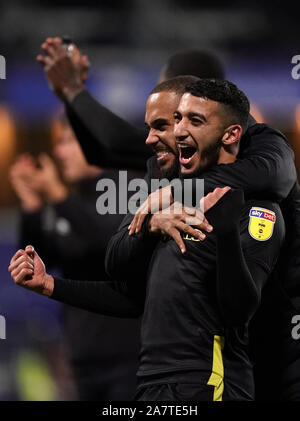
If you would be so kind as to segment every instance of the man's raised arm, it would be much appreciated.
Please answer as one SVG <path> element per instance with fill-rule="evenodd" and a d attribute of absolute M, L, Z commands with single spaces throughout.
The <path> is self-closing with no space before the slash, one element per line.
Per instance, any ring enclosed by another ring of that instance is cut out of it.
<path fill-rule="evenodd" d="M 65 279 L 54 277 L 46 272 L 45 266 L 38 254 L 32 246 L 27 246 L 24 251 L 23 249 L 18 250 L 12 258 L 8 269 L 14 282 L 18 285 L 27 289 L 45 296 L 70 305 L 103 315 L 123 318 L 133 318 L 138 317 L 142 314 L 144 305 L 144 291 L 140 288 L 141 282 L 136 289 L 132 281 L 124 283 L 94 281 L 78 281 Z"/>
<path fill-rule="evenodd" d="M 87 58 L 81 55 L 78 49 L 73 44 L 70 52 L 65 49 L 60 38 L 48 38 L 42 45 L 45 55 L 40 55 L 36 58 L 43 66 L 50 86 L 59 99 L 63 101 L 71 124 L 89 163 L 104 167 L 145 169 L 147 158 L 152 155 L 144 143 L 147 136 L 146 130 L 135 127 L 110 111 L 93 98 L 85 88 L 84 84 L 87 77 L 88 63 Z"/>

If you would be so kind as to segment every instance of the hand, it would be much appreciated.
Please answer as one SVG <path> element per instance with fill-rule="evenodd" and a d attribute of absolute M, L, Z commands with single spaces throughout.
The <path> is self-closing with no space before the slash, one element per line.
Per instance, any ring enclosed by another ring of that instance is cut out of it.
<path fill-rule="evenodd" d="M 200 204 L 201 209 L 203 205 L 204 214 L 206 212 L 216 204 L 231 188 L 227 186 L 223 188 L 215 188 L 213 192 L 209 193 L 201 199 Z"/>
<path fill-rule="evenodd" d="M 43 153 L 38 158 L 40 166 L 37 170 L 36 176 L 32 183 L 35 189 L 44 195 L 47 200 L 54 202 L 59 202 L 64 200 L 68 194 L 67 189 L 61 181 L 57 168 L 54 162 L 47 154 Z"/>
<path fill-rule="evenodd" d="M 47 38 L 41 47 L 47 55 L 37 55 L 37 61 L 42 64 L 48 81 L 51 88 L 60 99 L 64 101 L 71 102 L 77 94 L 84 90 L 84 84 L 87 78 L 89 63 L 87 57 L 81 54 L 77 47 L 72 44 L 72 54 L 69 53 L 62 44 L 62 39 L 57 37 L 55 38 Z"/>
<path fill-rule="evenodd" d="M 52 276 L 47 274 L 45 270 L 45 265 L 37 253 L 32 246 L 27 246 L 24 251 L 21 249 L 17 251 L 11 260 L 8 269 L 14 282 L 18 285 L 30 290 L 49 297 L 52 295 L 54 288 L 54 280 Z"/>
<path fill-rule="evenodd" d="M 21 205 L 26 211 L 31 212 L 37 211 L 39 209 L 43 206 L 43 201 L 40 194 L 32 187 L 30 181 L 35 178 L 36 174 L 36 166 L 34 161 L 32 157 L 28 154 L 24 154 L 19 156 L 15 163 L 11 167 L 9 173 L 10 181 L 14 190 L 21 202 Z"/>
<path fill-rule="evenodd" d="M 11 168 L 11 182 L 26 209 L 30 207 L 28 206 L 34 201 L 41 206 L 42 196 L 46 199 L 53 202 L 58 202 L 64 200 L 67 195 L 67 189 L 61 181 L 55 164 L 49 156 L 41 153 L 38 159 L 40 166 L 38 169 L 33 158 L 28 154 L 23 154 Z"/>
<path fill-rule="evenodd" d="M 182 206 L 182 204 L 176 202 L 169 207 L 169 212 L 159 212 L 151 216 L 149 223 L 149 232 L 167 235 L 173 238 L 183 254 L 186 252 L 186 247 L 180 233 L 184 233 L 202 241 L 206 238 L 205 234 L 198 230 L 203 230 L 209 232 L 211 232 L 213 228 L 208 222 L 200 210 L 194 208 L 194 209 Z"/>
<path fill-rule="evenodd" d="M 172 193 L 171 186 L 167 186 L 157 190 L 149 195 L 145 202 L 140 206 L 135 215 L 131 223 L 128 228 L 129 230 L 129 235 L 139 232 L 144 221 L 148 213 L 152 213 L 153 214 L 159 211 L 170 207 L 173 202 L 173 198 Z"/>
<path fill-rule="evenodd" d="M 171 186 L 167 186 L 167 187 L 157 190 L 149 195 L 147 200 L 142 204 L 136 213 L 131 223 L 128 228 L 129 230 L 129 235 L 139 232 L 146 217 L 148 213 L 155 213 L 160 210 L 168 208 L 173 201 Z M 223 188 L 217 188 L 211 193 L 202 198 L 200 202 L 200 207 L 205 212 L 217 203 L 217 202 L 231 187 L 225 187 Z"/>

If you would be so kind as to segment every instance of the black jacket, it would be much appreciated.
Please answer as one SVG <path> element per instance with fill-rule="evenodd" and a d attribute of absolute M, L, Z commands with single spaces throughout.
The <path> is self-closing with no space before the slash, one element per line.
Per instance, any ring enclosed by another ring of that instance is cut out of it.
<path fill-rule="evenodd" d="M 266 198 L 280 202 L 284 217 L 287 224 L 287 236 L 286 247 L 280 267 L 280 288 L 284 289 L 287 298 L 286 302 L 292 312 L 297 310 L 292 303 L 299 294 L 299 260 L 300 252 L 299 248 L 300 228 L 300 192 L 297 180 L 293 153 L 282 134 L 264 124 L 257 124 L 251 119 L 249 128 L 241 140 L 241 148 L 238 160 L 232 164 L 215 166 L 206 172 L 205 181 L 206 192 L 211 190 L 216 186 L 228 185 L 243 189 L 246 197 Z M 145 145 L 146 131 L 138 129 L 113 114 L 94 99 L 88 92 L 84 91 L 76 97 L 72 103 L 67 106 L 67 113 L 87 158 L 91 163 L 105 165 L 112 163 L 121 168 L 143 168 L 150 154 Z M 148 163 L 148 169 L 155 165 L 155 158 Z M 130 303 L 127 308 L 134 314 L 134 309 Z M 297 342 L 293 341 L 292 346 L 297 347 Z M 127 292 L 123 284 L 122 292 Z M 289 330 L 284 335 L 289 337 Z M 292 358 L 291 365 L 296 361 Z M 96 302 L 93 307 L 96 312 Z M 290 353 L 295 356 L 297 352 Z M 286 326 L 287 331 L 291 326 Z"/>

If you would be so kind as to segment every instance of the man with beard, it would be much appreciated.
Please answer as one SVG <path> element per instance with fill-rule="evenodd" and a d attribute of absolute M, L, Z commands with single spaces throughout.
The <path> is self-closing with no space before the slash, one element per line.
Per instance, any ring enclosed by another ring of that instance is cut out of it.
<path fill-rule="evenodd" d="M 275 265 L 284 237 L 284 225 L 279 205 L 265 199 L 249 199 L 245 204 L 242 191 L 229 191 L 206 215 L 214 227 L 213 232 L 207 233 L 205 242 L 199 242 L 198 237 L 183 236 L 187 252 L 182 255 L 173 239 L 159 239 L 155 246 L 147 271 L 147 293 L 142 324 L 142 342 L 138 374 L 139 384 L 137 400 L 254 400 L 253 374 L 248 351 L 248 324 L 259 305 L 261 291 Z M 175 114 L 175 134 L 178 148 L 181 173 L 183 177 L 199 177 L 211 164 L 228 165 L 236 160 L 241 136 L 247 125 L 249 106 L 246 96 L 231 83 L 225 81 L 203 80 L 192 83 L 187 87 Z M 126 236 L 127 227 L 123 226 L 110 241 L 106 258 L 106 267 L 111 276 L 118 279 L 133 272 L 138 273 L 140 265 L 144 265 L 143 255 L 147 254 L 147 245 L 151 248 L 157 239 L 150 234 L 155 231 L 157 215 L 148 215 L 138 235 Z M 147 103 L 146 121 L 148 113 L 150 97 Z"/>
<path fill-rule="evenodd" d="M 44 293 L 64 302 L 85 308 L 105 314 L 124 316 L 124 314 L 133 316 L 143 311 L 143 300 L 136 299 L 144 294 L 144 285 L 140 282 L 141 278 L 137 278 L 137 282 L 130 278 L 125 286 L 124 283 L 118 284 L 118 288 L 130 290 L 132 300 L 128 300 L 115 294 L 114 299 L 118 300 L 118 304 L 113 311 L 113 298 L 108 299 L 106 294 L 98 283 L 88 283 L 77 281 L 55 279 L 55 285 L 52 277 L 35 279 L 31 282 L 24 282 L 21 271 L 24 267 L 20 269 L 20 264 L 25 262 L 24 251 L 19 251 L 12 260 L 11 271 L 16 282 L 29 288 L 37 290 L 42 284 Z M 262 150 L 260 156 L 247 160 L 235 162 L 232 164 L 215 166 L 206 172 L 208 183 L 208 188 L 214 184 L 220 185 L 220 179 L 235 187 L 246 186 L 245 190 L 248 194 L 255 186 L 253 180 L 243 176 L 242 167 L 246 166 L 250 170 L 257 170 L 260 161 L 263 165 L 263 173 L 269 174 L 275 168 L 271 164 L 276 153 L 281 149 L 280 156 L 285 157 L 292 156 L 290 149 L 284 143 L 280 134 L 264 125 L 255 125 L 254 131 L 251 126 L 249 136 L 253 139 L 263 133 L 265 141 L 270 147 L 266 156 Z M 166 118 L 162 118 L 167 123 L 158 127 L 152 124 L 157 119 L 149 119 L 148 124 L 150 128 L 148 142 L 156 146 L 158 151 L 162 146 L 170 145 L 170 150 L 176 150 L 172 136 L 172 132 L 167 130 L 173 123 L 173 112 L 179 104 L 175 102 L 171 111 Z M 277 165 L 272 184 L 268 183 L 268 180 L 263 180 L 259 188 L 265 194 L 266 190 L 270 189 L 269 193 L 276 195 L 279 190 L 283 191 L 289 182 L 289 175 L 283 180 L 279 177 L 281 165 L 280 160 Z M 175 92 L 169 81 L 154 89 L 150 97 L 158 100 L 162 93 Z M 177 217 L 172 230 L 168 226 L 166 232 L 171 234 L 178 230 L 187 215 L 183 215 L 183 219 L 179 221 Z M 252 149 L 253 142 L 245 141 L 246 149 Z M 156 167 L 156 160 L 151 160 L 148 168 Z M 168 168 L 167 162 L 160 160 L 163 170 Z M 199 233 L 190 233 L 190 237 L 199 238 Z M 35 266 L 37 268 L 38 256 L 34 253 Z M 147 105 L 154 105 L 155 101 L 150 100 Z M 168 153 L 167 157 L 172 158 L 172 154 Z M 177 97 L 178 102 L 183 91 Z M 122 277 L 126 280 L 126 271 Z M 28 250 L 28 254 L 32 254 L 32 250 Z M 147 252 L 141 254 L 147 257 Z M 109 291 L 112 296 L 114 291 Z M 166 84 L 170 84 L 168 89 Z M 255 142 L 257 147 L 259 142 Z M 188 227 L 190 231 L 193 227 Z M 139 303 L 136 308 L 135 303 Z M 45 278 L 47 281 L 44 286 Z"/>

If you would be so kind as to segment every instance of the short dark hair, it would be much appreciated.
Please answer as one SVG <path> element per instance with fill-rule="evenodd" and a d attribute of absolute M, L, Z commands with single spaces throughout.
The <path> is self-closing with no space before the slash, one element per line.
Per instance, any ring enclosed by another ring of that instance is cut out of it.
<path fill-rule="evenodd" d="M 187 75 L 185 76 L 180 76 L 172 78 L 160 83 L 154 87 L 150 93 L 150 95 L 161 92 L 174 92 L 180 95 L 183 95 L 186 91 L 187 86 L 199 80 L 200 79 L 194 76 Z"/>
<path fill-rule="evenodd" d="M 225 79 L 225 71 L 223 63 L 215 53 L 204 50 L 189 50 L 177 53 L 171 56 L 164 67 L 164 74 L 167 79 L 182 75 L 192 75 L 201 78 L 206 78 Z"/>
<path fill-rule="evenodd" d="M 234 84 L 226 80 L 206 79 L 200 79 L 186 86 L 186 93 L 190 93 L 194 96 L 205 98 L 218 102 L 224 105 L 232 123 L 230 124 L 240 124 L 244 132 L 247 128 L 250 105 L 247 96 Z"/>

